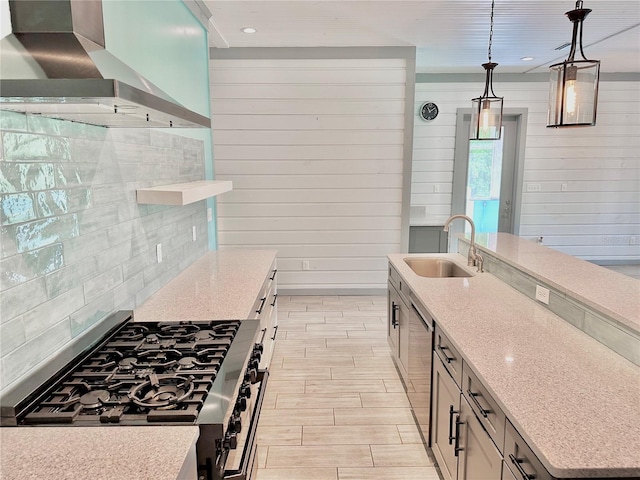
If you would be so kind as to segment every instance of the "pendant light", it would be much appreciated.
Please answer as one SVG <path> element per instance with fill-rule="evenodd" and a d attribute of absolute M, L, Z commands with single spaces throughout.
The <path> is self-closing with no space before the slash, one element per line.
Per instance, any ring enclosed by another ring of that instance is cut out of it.
<path fill-rule="evenodd" d="M 494 16 L 494 8 L 495 0 L 492 0 L 491 9 L 491 23 L 489 39 L 488 56 L 488 62 L 481 65 L 485 68 L 486 75 L 484 93 L 480 97 L 472 99 L 472 114 L 470 130 L 470 140 L 497 140 L 501 137 L 503 105 L 503 97 L 497 97 L 494 92 L 492 83 L 493 77 L 493 70 L 499 64 L 491 62 L 491 52 L 493 32 Z"/>
<path fill-rule="evenodd" d="M 592 126 L 596 124 L 596 115 L 600 62 L 596 60 L 588 60 L 583 52 L 582 39 L 582 28 L 584 19 L 593 10 L 581 8 L 584 1 L 580 0 L 576 2 L 576 8 L 565 13 L 573 25 L 571 48 L 568 57 L 564 62 L 555 64 L 550 66 L 550 81 L 548 119 L 547 127 Z M 574 60 L 577 44 L 578 44 L 582 60 Z"/>

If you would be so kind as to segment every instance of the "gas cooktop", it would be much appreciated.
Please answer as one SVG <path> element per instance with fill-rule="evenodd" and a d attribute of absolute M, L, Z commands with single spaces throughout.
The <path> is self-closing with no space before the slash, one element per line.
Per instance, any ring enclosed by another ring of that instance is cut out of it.
<path fill-rule="evenodd" d="M 222 421 L 211 418 L 211 411 L 226 411 L 224 398 L 234 397 L 234 389 L 242 388 L 241 381 L 251 382 L 251 372 L 258 369 L 254 340 L 256 332 L 256 322 L 224 321 L 152 322 L 133 322 L 132 318 L 128 318 L 102 338 L 99 343 L 76 357 L 63 368 L 32 392 L 13 411 L 14 419 L 6 423 L 7 405 L 3 400 L 3 424 L 39 425 L 46 424 L 72 424 L 78 426 L 117 424 L 141 425 L 151 423 L 196 423 L 206 403 L 209 414 L 208 423 Z M 245 363 L 246 367 L 245 379 L 240 375 Z"/>

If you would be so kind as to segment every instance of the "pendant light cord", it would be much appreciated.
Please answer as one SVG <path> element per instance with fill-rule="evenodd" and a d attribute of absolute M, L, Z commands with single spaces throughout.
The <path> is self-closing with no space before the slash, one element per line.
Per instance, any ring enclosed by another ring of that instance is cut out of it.
<path fill-rule="evenodd" d="M 490 25 L 490 34 L 489 38 L 488 55 L 488 59 L 490 63 L 491 61 L 492 39 L 493 35 L 494 17 L 494 10 L 495 0 L 492 0 L 491 10 Z"/>

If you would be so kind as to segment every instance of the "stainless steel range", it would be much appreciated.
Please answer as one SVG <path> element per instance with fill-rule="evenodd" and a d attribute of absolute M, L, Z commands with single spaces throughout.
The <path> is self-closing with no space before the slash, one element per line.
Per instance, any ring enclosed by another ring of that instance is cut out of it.
<path fill-rule="evenodd" d="M 240 480 L 250 479 L 254 470 L 256 450 L 255 436 L 259 413 L 269 372 L 257 369 L 263 349 L 258 320 L 163 322 L 134 322 L 131 312 L 119 312 L 104 321 L 92 336 L 95 340 L 86 339 L 63 352 L 43 370 L 37 372 L 1 398 L 1 425 L 6 426 L 66 426 L 199 425 L 200 433 L 196 446 L 199 478 L 209 480 L 235 479 Z"/>

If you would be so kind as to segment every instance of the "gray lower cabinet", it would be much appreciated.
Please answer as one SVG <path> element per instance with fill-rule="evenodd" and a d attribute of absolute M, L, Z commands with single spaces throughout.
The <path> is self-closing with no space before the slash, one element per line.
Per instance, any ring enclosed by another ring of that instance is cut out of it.
<path fill-rule="evenodd" d="M 545 468 L 511 423 L 507 421 L 505 432 L 505 445 L 504 458 L 505 464 L 512 472 L 515 477 L 522 480 L 528 480 L 532 479 L 541 480 L 553 480 L 553 478 Z"/>
<path fill-rule="evenodd" d="M 518 480 L 508 467 L 505 461 L 504 463 L 503 461 L 502 476 L 501 480 Z"/>
<path fill-rule="evenodd" d="M 410 310 L 404 298 L 409 298 L 409 292 L 401 279 L 398 279 L 396 272 L 396 276 L 390 275 L 388 285 L 388 310 L 387 333 L 387 340 L 392 352 L 392 356 L 406 386 L 409 380 L 408 376 L 409 364 L 409 315 Z"/>
<path fill-rule="evenodd" d="M 460 387 L 464 387 L 473 393 L 473 400 L 478 400 L 474 390 L 478 390 L 476 378 L 465 371 L 467 367 L 458 351 L 436 323 L 435 332 L 433 358 L 431 448 L 441 470 L 444 480 L 501 480 L 503 457 Z M 486 413 L 488 409 L 479 409 Z"/>
<path fill-rule="evenodd" d="M 276 261 L 274 261 L 268 277 L 266 279 L 261 289 L 260 294 L 253 308 L 254 312 L 254 318 L 260 320 L 261 338 L 264 349 L 261 356 L 259 367 L 265 369 L 269 367 L 273 353 L 278 326 L 277 321 L 277 284 L 276 273 L 277 275 Z"/>
<path fill-rule="evenodd" d="M 433 368 L 431 399 L 431 448 L 444 480 L 554 480 L 508 419 L 488 390 L 480 381 L 457 349 L 436 323 L 434 329 L 432 360 Z"/>
<path fill-rule="evenodd" d="M 395 288 L 391 282 L 388 283 L 388 295 L 387 330 L 387 340 L 395 361 L 398 351 L 399 337 L 399 328 L 398 317 L 400 313 L 400 305 L 401 301 Z"/>
<path fill-rule="evenodd" d="M 460 423 L 457 442 L 459 446 L 458 461 L 458 480 L 467 479 L 500 480 L 502 475 L 502 456 L 485 430 L 465 397 L 463 395 L 460 410 Z"/>
<path fill-rule="evenodd" d="M 433 356 L 432 401 L 431 448 L 439 466 L 444 480 L 453 480 L 457 479 L 458 460 L 456 448 L 457 432 L 460 426 L 460 410 L 461 392 L 459 387 L 449 373 L 438 355 L 434 351 Z"/>

